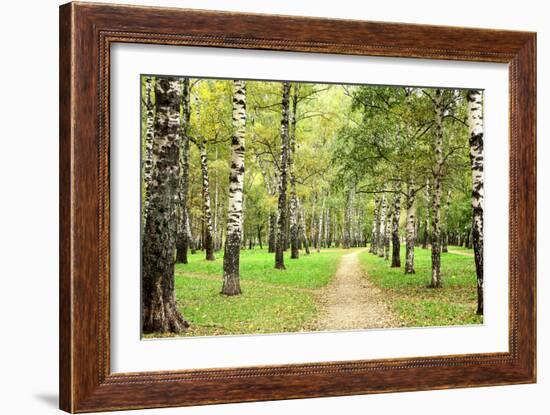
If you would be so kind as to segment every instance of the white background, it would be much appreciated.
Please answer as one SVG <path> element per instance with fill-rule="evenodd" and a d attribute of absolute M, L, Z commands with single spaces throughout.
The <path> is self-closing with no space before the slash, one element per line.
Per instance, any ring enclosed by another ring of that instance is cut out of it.
<path fill-rule="evenodd" d="M 0 306 L 1 326 L 0 360 L 2 391 L 1 412 L 17 414 L 22 413 L 44 414 L 57 412 L 57 338 L 58 184 L 58 125 L 57 0 L 28 1 L 4 2 L 2 6 L 2 92 L 0 102 L 2 118 L 0 177 L 2 181 L 0 212 L 0 248 L 2 264 L 2 285 Z M 131 413 L 186 414 L 210 414 L 349 413 L 373 413 L 442 414 L 487 413 L 510 414 L 525 413 L 542 414 L 548 412 L 550 381 L 549 334 L 550 306 L 548 301 L 540 301 L 549 294 L 549 284 L 545 276 L 549 268 L 550 232 L 548 220 L 542 213 L 550 209 L 543 185 L 550 180 L 550 167 L 547 159 L 550 147 L 544 137 L 548 135 L 548 121 L 541 116 L 549 111 L 544 103 L 550 101 L 550 90 L 542 81 L 550 50 L 546 41 L 550 33 L 544 2 L 534 0 L 486 2 L 464 0 L 447 3 L 436 1 L 411 1 L 359 2 L 355 0 L 324 1 L 268 0 L 250 2 L 245 0 L 150 1 L 133 0 L 135 3 L 258 12 L 496 28 L 538 31 L 538 120 L 539 153 L 538 172 L 539 194 L 538 240 L 539 356 L 538 360 L 539 384 L 334 398 L 224 405 L 136 412 Z"/>
<path fill-rule="evenodd" d="M 508 70 L 505 64 L 497 64 L 327 55 L 281 52 L 119 44 L 111 48 L 111 230 L 111 371 L 128 372 L 294 363 L 494 352 L 508 352 L 508 227 L 501 224 L 507 222 L 508 193 Z M 139 81 L 140 73 L 167 74 L 191 74 L 232 78 L 282 79 L 401 85 L 424 85 L 484 89 L 485 195 L 485 292 L 484 325 L 440 328 L 377 330 L 259 336 L 224 336 L 140 341 L 140 220 L 139 201 L 141 196 L 140 183 L 140 95 Z"/>

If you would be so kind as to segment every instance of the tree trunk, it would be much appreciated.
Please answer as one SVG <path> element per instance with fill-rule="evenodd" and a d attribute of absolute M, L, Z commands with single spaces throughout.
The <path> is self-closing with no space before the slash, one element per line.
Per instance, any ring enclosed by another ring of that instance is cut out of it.
<path fill-rule="evenodd" d="M 153 83 L 154 85 L 154 78 L 149 76 L 145 78 L 145 96 L 146 123 L 145 146 L 143 160 L 143 178 L 144 194 L 142 220 L 142 225 L 144 228 L 149 205 L 150 195 L 151 177 L 153 165 L 153 146 L 154 132 L 155 110 L 153 103 L 152 96 L 154 93 Z"/>
<path fill-rule="evenodd" d="M 268 252 L 270 253 L 274 253 L 276 248 L 276 234 L 277 220 L 277 216 L 276 212 L 271 212 L 269 215 L 269 225 L 268 246 Z"/>
<path fill-rule="evenodd" d="M 426 183 L 424 195 L 425 203 L 425 225 L 422 243 L 422 248 L 426 250 L 430 241 L 429 229 L 430 225 L 430 184 L 429 179 L 426 179 Z"/>
<path fill-rule="evenodd" d="M 187 253 L 190 243 L 192 243 L 191 232 L 189 227 L 188 208 L 189 176 L 189 141 L 188 132 L 190 116 L 190 109 L 189 78 L 184 78 L 182 84 L 182 115 L 180 123 L 180 137 L 179 174 L 179 184 L 178 188 L 179 198 L 179 203 L 178 226 L 176 248 L 176 261 L 187 265 L 188 261 Z"/>
<path fill-rule="evenodd" d="M 413 180 L 411 179 L 408 184 L 406 203 L 407 214 L 406 231 L 406 253 L 405 274 L 415 274 L 414 263 L 415 232 L 415 193 Z"/>
<path fill-rule="evenodd" d="M 279 187 L 278 210 L 278 221 L 276 245 L 275 260 L 275 268 L 280 269 L 285 269 L 284 260 L 285 238 L 286 224 L 287 220 L 286 216 L 287 192 L 287 176 L 289 140 L 289 104 L 290 82 L 282 82 L 282 108 L 281 131 L 281 149 Z"/>
<path fill-rule="evenodd" d="M 388 211 L 386 221 L 386 225 L 384 231 L 384 258 L 385 260 L 389 260 L 390 243 L 390 237 L 392 225 L 392 219 L 393 213 L 388 203 L 388 207 L 387 209 Z"/>
<path fill-rule="evenodd" d="M 205 143 L 199 140 L 198 145 L 201 163 L 202 181 L 203 211 L 204 235 L 204 239 L 203 246 L 205 250 L 205 259 L 208 261 L 215 261 L 214 250 L 214 246 L 213 231 L 211 206 L 210 189 L 207 153 Z"/>
<path fill-rule="evenodd" d="M 299 232 L 301 235 L 303 244 L 306 254 L 307 255 L 311 254 L 310 253 L 306 229 L 305 217 L 303 207 L 301 206 L 299 200 L 298 202 L 298 208 L 300 212 L 300 227 Z"/>
<path fill-rule="evenodd" d="M 384 192 L 382 195 L 380 206 L 379 222 L 378 239 L 377 247 L 378 251 L 378 257 L 384 257 L 385 241 L 386 219 L 386 214 L 387 204 L 386 195 Z"/>
<path fill-rule="evenodd" d="M 299 259 L 299 241 L 297 203 L 296 184 L 294 166 L 294 162 L 296 147 L 296 126 L 297 120 L 296 116 L 297 112 L 297 105 L 298 101 L 297 90 L 298 84 L 294 83 L 293 86 L 292 109 L 290 116 L 291 117 L 290 122 L 291 126 L 290 131 L 290 147 L 288 157 L 289 174 L 290 184 L 290 211 L 289 209 L 290 227 L 291 259 Z"/>
<path fill-rule="evenodd" d="M 477 293 L 478 299 L 477 314 L 482 315 L 484 310 L 483 291 L 484 286 L 483 265 L 483 243 L 484 239 L 483 222 L 484 196 L 484 185 L 483 176 L 484 162 L 483 139 L 483 117 L 482 98 L 481 91 L 475 90 L 469 90 L 467 95 L 468 105 L 468 116 L 470 156 L 472 176 L 472 235 L 477 278 Z"/>
<path fill-rule="evenodd" d="M 395 189 L 396 191 L 395 196 L 393 202 L 392 225 L 392 258 L 391 267 L 395 267 L 399 268 L 401 266 L 400 255 L 399 223 L 401 208 L 400 209 L 401 189 L 401 185 L 397 184 Z"/>
<path fill-rule="evenodd" d="M 432 213 L 431 257 L 432 259 L 432 274 L 430 288 L 438 288 L 442 287 L 441 272 L 441 211 L 442 185 L 443 153 L 443 116 L 442 91 L 437 89 L 435 95 L 435 157 L 433 194 Z"/>
<path fill-rule="evenodd" d="M 325 207 L 326 200 L 326 196 L 323 196 L 323 200 L 321 210 L 319 214 L 318 227 L 318 233 L 317 244 L 316 249 L 319 254 L 320 252 L 321 245 L 322 243 L 323 223 L 323 218 Z"/>
<path fill-rule="evenodd" d="M 346 201 L 345 212 L 343 227 L 343 239 L 342 244 L 344 249 L 349 249 L 351 246 L 351 207 L 350 207 L 352 199 L 352 191 L 350 188 L 347 193 L 347 197 Z"/>
<path fill-rule="evenodd" d="M 442 245 L 441 243 L 443 253 L 447 253 L 448 252 L 449 230 L 448 221 L 449 217 L 449 213 L 451 198 L 451 190 L 449 189 L 447 193 L 447 197 L 444 212 L 444 229 L 442 233 Z"/>
<path fill-rule="evenodd" d="M 239 268 L 240 256 L 240 248 L 242 235 L 243 205 L 243 189 L 245 165 L 246 103 L 246 86 L 245 81 L 235 79 L 234 84 L 232 105 L 233 105 L 232 115 L 233 135 L 231 141 L 231 161 L 229 181 L 229 188 L 227 220 L 227 233 L 224 253 L 222 294 L 229 295 L 236 295 L 241 293 Z"/>
<path fill-rule="evenodd" d="M 165 333 L 183 333 L 189 325 L 177 308 L 174 289 L 174 255 L 177 226 L 176 208 L 179 171 L 179 114 L 181 95 L 181 85 L 177 78 L 169 77 L 157 78 L 156 87 L 156 117 L 154 125 L 153 156 L 157 163 L 153 164 L 149 208 L 143 236 L 142 255 L 143 278 L 142 283 L 142 328 L 144 333 L 160 332 Z"/>
<path fill-rule="evenodd" d="M 379 217 L 378 215 L 379 211 L 379 207 L 380 199 L 376 194 L 374 198 L 373 217 L 371 237 L 371 243 L 370 247 L 369 252 L 375 254 L 377 253 L 377 243 L 379 223 L 378 224 Z"/>
<path fill-rule="evenodd" d="M 331 206 L 327 207 L 325 216 L 324 235 L 325 247 L 328 248 L 332 247 L 331 246 L 330 227 L 330 207 Z M 329 200 L 329 204 L 330 206 L 330 202 Z"/>

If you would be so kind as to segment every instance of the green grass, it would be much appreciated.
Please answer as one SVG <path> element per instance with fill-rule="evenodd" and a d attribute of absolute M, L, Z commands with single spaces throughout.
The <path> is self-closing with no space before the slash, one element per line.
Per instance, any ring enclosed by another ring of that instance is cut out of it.
<path fill-rule="evenodd" d="M 367 272 L 371 281 L 383 290 L 385 296 L 405 327 L 410 327 L 479 324 L 483 322 L 482 316 L 476 316 L 476 277 L 473 257 L 450 253 L 443 253 L 441 260 L 443 289 L 432 289 L 427 287 L 431 277 L 431 251 L 427 249 L 415 248 L 415 274 L 404 275 L 405 249 L 402 245 L 401 254 L 402 268 L 390 268 L 388 261 L 366 252 L 359 255 L 362 266 Z M 468 253 L 474 252 L 462 248 L 461 252 Z M 448 247 L 454 250 L 455 247 Z"/>
<path fill-rule="evenodd" d="M 299 260 L 292 260 L 285 254 L 286 271 L 274 269 L 274 254 L 270 254 L 265 250 L 241 250 L 241 281 L 242 295 L 229 297 L 220 294 L 222 282 L 223 252 L 216 253 L 216 261 L 204 261 L 204 254 L 200 252 L 189 257 L 189 264 L 176 264 L 175 282 L 177 303 L 182 313 L 191 325 L 187 336 L 202 336 L 259 333 L 274 333 L 308 331 L 314 329 L 318 312 L 315 291 L 329 283 L 336 270 L 340 258 L 346 251 L 337 249 L 326 250 L 320 253 L 312 252 L 309 256 L 301 255 Z"/>

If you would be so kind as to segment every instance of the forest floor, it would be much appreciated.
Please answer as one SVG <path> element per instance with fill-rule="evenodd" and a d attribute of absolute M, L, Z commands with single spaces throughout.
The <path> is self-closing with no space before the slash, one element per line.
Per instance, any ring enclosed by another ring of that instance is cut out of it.
<path fill-rule="evenodd" d="M 319 301 L 322 306 L 318 320 L 318 330 L 342 330 L 399 327 L 400 323 L 397 317 L 384 299 L 382 291 L 365 278 L 365 273 L 360 264 L 358 254 L 367 250 L 365 248 L 356 250 L 342 256 L 335 276 L 331 283 L 322 289 Z"/>
<path fill-rule="evenodd" d="M 382 291 L 383 298 L 387 300 L 402 324 L 407 327 L 440 326 L 479 324 L 483 323 L 483 317 L 476 315 L 477 297 L 477 291 L 475 265 L 473 258 L 473 251 L 465 248 L 449 246 L 449 252 L 441 254 L 441 271 L 443 287 L 438 289 L 428 288 L 431 277 L 431 249 L 415 248 L 415 274 L 404 274 L 403 268 L 405 249 L 401 246 L 401 268 L 389 268 L 389 261 L 367 252 L 360 252 L 359 259 L 361 265 L 368 275 L 369 280 Z"/>

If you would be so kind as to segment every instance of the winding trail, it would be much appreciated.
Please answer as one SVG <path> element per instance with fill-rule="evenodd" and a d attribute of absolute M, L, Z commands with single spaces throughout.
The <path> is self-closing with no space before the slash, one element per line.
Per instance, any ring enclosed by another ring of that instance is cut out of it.
<path fill-rule="evenodd" d="M 319 299 L 322 309 L 318 322 L 317 330 L 343 330 L 397 327 L 401 326 L 398 319 L 384 300 L 381 290 L 376 287 L 366 278 L 359 262 L 358 254 L 367 249 L 358 249 L 342 256 L 340 263 L 333 281 L 323 289 Z"/>

